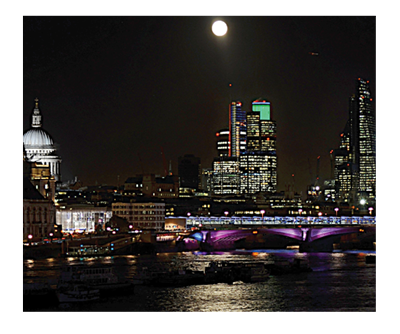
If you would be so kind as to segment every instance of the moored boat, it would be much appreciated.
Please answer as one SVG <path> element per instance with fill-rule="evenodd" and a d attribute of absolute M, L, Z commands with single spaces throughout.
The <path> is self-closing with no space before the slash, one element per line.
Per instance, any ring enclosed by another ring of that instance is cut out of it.
<path fill-rule="evenodd" d="M 86 302 L 96 300 L 100 298 L 100 292 L 99 290 L 83 284 L 75 283 L 71 283 L 67 284 L 62 284 L 57 287 L 56 294 L 58 299 L 60 303 L 82 302 Z"/>
<path fill-rule="evenodd" d="M 84 266 L 67 266 L 62 272 L 60 281 L 66 283 L 70 282 L 74 283 L 78 283 L 86 285 L 92 288 L 98 289 L 102 295 L 110 293 L 115 293 L 120 291 L 124 292 L 129 292 L 133 291 L 134 286 L 133 282 L 127 281 L 120 281 L 117 276 L 114 272 L 112 266 L 96 266 L 92 267 Z"/>

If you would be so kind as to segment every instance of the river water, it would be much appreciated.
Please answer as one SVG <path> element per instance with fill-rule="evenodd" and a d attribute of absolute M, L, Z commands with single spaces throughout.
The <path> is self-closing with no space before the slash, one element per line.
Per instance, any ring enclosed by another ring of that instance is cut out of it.
<path fill-rule="evenodd" d="M 136 286 L 134 294 L 114 296 L 88 303 L 48 305 L 26 309 L 24 311 L 95 311 L 184 312 L 251 312 L 340 311 L 376 311 L 376 264 L 366 264 L 365 257 L 369 254 L 375 254 L 375 251 L 354 251 L 327 253 L 300 253 L 296 250 L 254 250 L 248 251 L 239 250 L 226 252 L 200 252 L 160 253 L 156 255 L 137 255 L 91 258 L 76 258 L 33 260 L 25 260 L 23 265 L 24 283 L 47 282 L 54 287 L 57 283 L 63 266 L 77 264 L 90 266 L 94 264 L 113 265 L 115 273 L 122 279 L 133 278 L 142 267 L 186 267 L 201 271 L 211 261 L 217 260 L 238 261 L 264 261 L 280 259 L 292 260 L 298 258 L 307 260 L 313 272 L 272 276 L 265 282 L 259 283 L 248 283 L 236 282 L 230 285 L 225 283 L 179 287 L 158 287 Z"/>

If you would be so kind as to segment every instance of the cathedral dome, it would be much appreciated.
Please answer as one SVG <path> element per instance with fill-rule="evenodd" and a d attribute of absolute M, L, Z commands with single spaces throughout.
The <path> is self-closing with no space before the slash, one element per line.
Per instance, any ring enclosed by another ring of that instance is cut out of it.
<path fill-rule="evenodd" d="M 26 131 L 24 135 L 23 136 L 23 141 L 24 145 L 27 149 L 29 147 L 40 148 L 53 148 L 54 144 L 53 140 L 49 134 L 44 130 L 40 128 L 31 128 L 30 130 Z"/>

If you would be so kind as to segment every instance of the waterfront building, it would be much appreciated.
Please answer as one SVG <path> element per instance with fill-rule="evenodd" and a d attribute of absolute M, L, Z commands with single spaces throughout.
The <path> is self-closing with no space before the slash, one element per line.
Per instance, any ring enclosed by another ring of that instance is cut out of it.
<path fill-rule="evenodd" d="M 89 233 L 94 231 L 99 228 L 104 229 L 104 224 L 112 218 L 112 212 L 109 207 L 105 206 L 103 207 L 90 204 L 81 203 L 71 204 L 64 204 L 64 203 L 57 206 L 56 217 L 56 223 L 62 227 L 62 231 L 71 233 L 77 231 L 81 233 L 84 232 Z"/>
<path fill-rule="evenodd" d="M 132 225 L 132 229 L 146 229 L 163 230 L 165 221 L 165 203 L 151 202 L 132 202 L 128 203 L 122 202 L 117 202 L 112 204 L 112 215 L 115 215 L 121 218 L 125 219 Z"/>
<path fill-rule="evenodd" d="M 57 154 L 56 147 L 52 138 L 49 133 L 42 128 L 42 116 L 39 107 L 39 101 L 36 97 L 35 102 L 35 106 L 32 113 L 32 117 L 31 128 L 24 132 L 23 138 L 23 142 L 26 160 L 29 162 L 34 162 L 43 165 L 49 166 L 51 175 L 55 178 L 56 182 L 61 181 L 61 159 Z"/>
<path fill-rule="evenodd" d="M 246 149 L 245 145 L 246 139 L 246 112 L 242 108 L 242 103 L 239 101 L 231 101 L 229 109 L 229 157 L 235 157 L 240 155 L 244 153 Z"/>

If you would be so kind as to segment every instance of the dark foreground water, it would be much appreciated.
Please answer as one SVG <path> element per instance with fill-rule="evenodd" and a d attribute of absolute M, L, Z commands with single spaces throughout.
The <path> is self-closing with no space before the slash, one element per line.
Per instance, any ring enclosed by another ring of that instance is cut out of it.
<path fill-rule="evenodd" d="M 115 273 L 122 279 L 134 277 L 138 269 L 144 266 L 169 267 L 187 267 L 201 271 L 211 260 L 254 261 L 266 261 L 270 259 L 284 258 L 291 260 L 295 258 L 306 258 L 314 272 L 276 276 L 272 276 L 264 283 L 246 283 L 199 285 L 183 287 L 158 287 L 136 286 L 134 295 L 118 295 L 88 303 L 44 305 L 23 309 L 27 311 L 131 311 L 151 312 L 155 311 L 170 312 L 221 312 L 316 311 L 376 311 L 376 264 L 365 264 L 365 256 L 376 252 L 366 251 L 327 253 L 299 253 L 294 250 L 254 250 L 247 251 L 215 252 L 211 253 L 201 252 L 165 253 L 154 255 L 122 256 L 78 259 L 74 258 L 62 259 L 24 260 L 24 283 L 45 282 L 55 286 L 59 278 L 62 266 L 69 264 L 91 265 L 96 264 L 113 264 Z"/>

